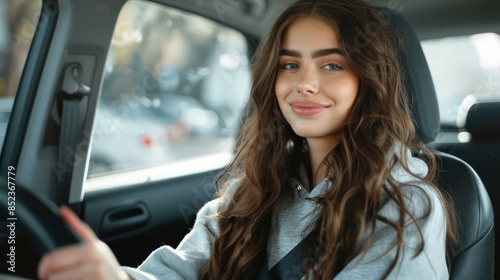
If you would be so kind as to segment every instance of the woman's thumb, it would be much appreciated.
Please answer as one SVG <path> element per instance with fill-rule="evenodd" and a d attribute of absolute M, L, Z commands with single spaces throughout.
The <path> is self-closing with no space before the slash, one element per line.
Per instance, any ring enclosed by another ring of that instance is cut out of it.
<path fill-rule="evenodd" d="M 67 206 L 60 206 L 60 215 L 63 220 L 70 226 L 83 241 L 88 242 L 92 242 L 98 239 L 95 234 L 92 230 L 87 224 L 80 220 L 78 216 Z"/>

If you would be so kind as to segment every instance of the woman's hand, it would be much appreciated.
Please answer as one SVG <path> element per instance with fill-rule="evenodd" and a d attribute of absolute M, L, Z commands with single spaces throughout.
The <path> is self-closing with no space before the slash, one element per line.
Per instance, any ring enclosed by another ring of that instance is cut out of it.
<path fill-rule="evenodd" d="M 60 210 L 61 217 L 80 237 L 84 242 L 79 244 L 63 247 L 53 251 L 44 255 L 38 266 L 38 275 L 39 279 L 61 280 L 84 279 L 93 279 L 120 280 L 131 279 L 126 273 L 121 270 L 119 264 L 111 250 L 105 243 L 98 239 L 90 227 L 82 221 L 67 207 L 63 206 Z"/>

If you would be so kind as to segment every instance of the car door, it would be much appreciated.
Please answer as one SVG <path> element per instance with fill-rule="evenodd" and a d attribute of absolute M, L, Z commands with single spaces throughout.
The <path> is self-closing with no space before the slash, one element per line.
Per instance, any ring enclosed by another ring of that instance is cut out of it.
<path fill-rule="evenodd" d="M 84 218 L 110 246 L 124 265 L 137 266 L 154 249 L 164 244 L 176 245 L 188 231 L 193 222 L 198 209 L 214 197 L 215 191 L 214 183 L 218 173 L 231 159 L 240 114 L 249 92 L 249 51 L 247 39 L 242 33 L 202 17 L 171 7 L 136 1 L 124 4 L 118 18 L 111 42 L 93 129 L 93 140 L 85 188 Z"/>
<path fill-rule="evenodd" d="M 70 205 L 114 251 L 122 265 L 137 266 L 154 249 L 164 244 L 175 246 L 188 231 L 199 208 L 215 197 L 215 182 L 220 172 L 232 159 L 235 138 L 240 122 L 240 115 L 248 98 L 250 83 L 249 61 L 256 43 L 254 34 L 239 27 L 259 16 L 250 0 L 246 5 L 233 2 L 214 4 L 195 1 L 155 3 L 146 1 L 100 1 L 92 2 L 80 0 L 55 1 L 43 0 L 34 36 L 6 130 L 0 165 L 3 175 L 7 176 L 9 166 L 15 167 L 15 183 L 57 203 Z M 35 277 L 37 256 L 31 257 L 29 240 L 23 240 L 17 249 L 21 276 Z M 227 18 L 239 18 L 239 26 L 227 27 Z"/>

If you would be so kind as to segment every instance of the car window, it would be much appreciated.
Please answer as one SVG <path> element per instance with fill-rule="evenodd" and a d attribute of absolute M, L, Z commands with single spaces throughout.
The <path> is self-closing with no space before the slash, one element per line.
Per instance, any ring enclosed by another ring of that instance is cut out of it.
<path fill-rule="evenodd" d="M 457 119 L 462 103 L 470 102 L 470 100 L 500 100 L 500 35 L 493 33 L 486 33 L 467 36 L 452 37 L 423 41 L 422 46 L 427 59 L 437 94 L 441 118 L 441 123 L 446 127 L 453 127 L 457 126 Z"/>
<path fill-rule="evenodd" d="M 150 180 L 154 175 L 144 175 L 154 171 L 156 167 L 169 164 L 159 169 L 162 173 L 179 169 L 215 169 L 230 159 L 242 109 L 249 95 L 250 77 L 247 41 L 242 33 L 202 17 L 162 5 L 137 1 L 129 1 L 124 6 L 117 21 L 108 56 L 96 115 L 94 120 L 91 152 L 86 190 L 104 187 L 111 177 L 114 185 L 118 179 L 130 183 L 129 177 L 138 178 L 131 171 L 139 169 L 142 177 Z"/>
<path fill-rule="evenodd" d="M 38 21 L 42 5 L 42 0 L 13 0 L 9 1 L 0 1 L 0 100 L 0 148 L 2 147 L 14 100 L 22 72 Z"/>

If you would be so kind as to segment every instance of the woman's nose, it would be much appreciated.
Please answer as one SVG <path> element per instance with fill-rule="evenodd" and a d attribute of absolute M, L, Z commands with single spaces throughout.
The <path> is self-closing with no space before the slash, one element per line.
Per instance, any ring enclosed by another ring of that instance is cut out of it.
<path fill-rule="evenodd" d="M 297 89 L 299 93 L 304 94 L 315 94 L 318 92 L 319 86 L 319 79 L 317 71 L 311 67 L 304 67 L 301 72 L 300 75 L 299 80 L 297 84 Z"/>

